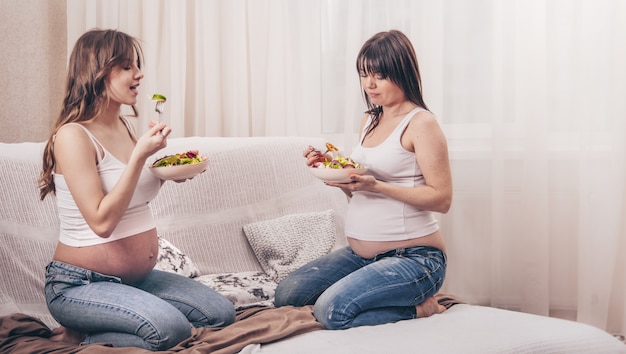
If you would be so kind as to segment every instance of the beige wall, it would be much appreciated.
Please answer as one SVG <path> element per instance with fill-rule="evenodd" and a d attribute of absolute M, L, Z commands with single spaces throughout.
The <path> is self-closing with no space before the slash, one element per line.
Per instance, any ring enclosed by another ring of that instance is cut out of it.
<path fill-rule="evenodd" d="M 58 112 L 63 95 L 67 51 L 66 26 L 66 0 L 0 0 L 0 67 L 0 142 L 45 141 Z"/>

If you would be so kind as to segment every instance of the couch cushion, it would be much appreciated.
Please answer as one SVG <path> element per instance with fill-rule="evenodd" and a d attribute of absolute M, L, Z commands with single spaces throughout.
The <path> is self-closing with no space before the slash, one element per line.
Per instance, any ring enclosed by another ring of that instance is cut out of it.
<path fill-rule="evenodd" d="M 170 242 L 159 236 L 159 250 L 157 262 L 155 266 L 155 269 L 182 275 L 191 278 L 198 277 L 199 272 L 192 260 L 179 249 Z"/>
<path fill-rule="evenodd" d="M 277 285 L 265 272 L 253 271 L 248 272 L 232 273 L 215 274 L 199 276 L 196 280 L 205 285 L 215 290 L 228 298 L 234 305 L 237 311 L 243 309 L 256 306 L 273 306 L 274 293 Z"/>
<path fill-rule="evenodd" d="M 43 143 L 24 143 L 8 144 L 0 143 L 0 165 L 3 167 L 0 172 L 0 260 L 0 315 L 20 312 L 40 318 L 47 324 L 52 325 L 56 323 L 47 312 L 43 290 L 45 267 L 51 260 L 58 237 L 58 219 L 56 213 L 56 206 L 54 198 L 48 197 L 43 201 L 39 200 L 37 181 L 41 167 Z"/>
<path fill-rule="evenodd" d="M 292 214 L 273 219 L 248 224 L 243 227 L 244 232 L 259 262 L 267 274 L 277 282 L 281 280 L 293 271 L 308 262 L 328 253 L 335 243 L 336 236 L 335 227 L 335 211 L 331 209 L 321 212 Z"/>

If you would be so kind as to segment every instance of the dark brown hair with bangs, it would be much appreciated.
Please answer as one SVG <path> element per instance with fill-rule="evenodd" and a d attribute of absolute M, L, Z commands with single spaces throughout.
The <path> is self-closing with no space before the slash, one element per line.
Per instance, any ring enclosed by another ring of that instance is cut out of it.
<path fill-rule="evenodd" d="M 417 58 L 411 42 L 401 31 L 391 30 L 387 32 L 379 32 L 366 41 L 357 55 L 356 68 L 359 75 L 376 74 L 388 79 L 402 90 L 407 100 L 423 108 L 429 110 L 422 97 L 421 78 Z M 372 116 L 372 122 L 368 128 L 366 134 L 370 133 L 378 124 L 382 111 L 382 107 L 373 104 L 363 89 L 363 96 L 368 108 L 366 112 Z"/>
<path fill-rule="evenodd" d="M 106 79 L 112 71 L 128 66 L 137 54 L 137 65 L 140 69 L 143 56 L 139 41 L 135 38 L 117 30 L 106 30 L 94 29 L 85 33 L 77 40 L 70 56 L 66 84 L 66 91 L 62 108 L 44 150 L 42 170 L 39 181 L 40 197 L 42 201 L 47 194 L 56 192 L 52 176 L 55 163 L 52 149 L 54 137 L 61 127 L 69 123 L 86 121 L 97 117 L 105 108 L 109 100 L 106 88 Z M 138 115 L 136 107 L 132 106 L 134 116 Z"/>

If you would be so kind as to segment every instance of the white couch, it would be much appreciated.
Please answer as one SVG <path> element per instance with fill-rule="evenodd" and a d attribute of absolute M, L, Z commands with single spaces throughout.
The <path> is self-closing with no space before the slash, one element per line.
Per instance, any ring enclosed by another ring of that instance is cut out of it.
<path fill-rule="evenodd" d="M 196 149 L 210 157 L 207 171 L 185 183 L 166 182 L 156 200 L 151 203 L 161 237 L 171 243 L 170 254 L 179 258 L 161 260 L 160 267 L 189 275 L 224 292 L 241 309 L 256 305 L 270 305 L 276 279 L 291 267 L 333 247 L 344 246 L 343 223 L 347 200 L 341 191 L 326 186 L 310 174 L 300 153 L 309 144 L 322 147 L 325 142 L 318 138 L 273 137 L 241 138 L 187 137 L 169 139 L 168 147 L 158 155 Z M 604 331 L 581 323 L 468 304 L 454 306 L 440 315 L 390 324 L 339 331 L 316 330 L 272 343 L 250 343 L 240 353 L 509 353 L 626 353 L 626 346 Z M 43 296 L 44 268 L 51 256 L 57 239 L 58 226 L 54 197 L 39 201 L 37 185 L 43 143 L 0 144 L 0 316 L 21 313 L 40 319 L 51 328 L 57 325 L 48 313 Z M 263 231 L 268 226 L 282 228 L 281 240 Z M 244 283 L 232 289 L 232 278 Z M 329 245 L 326 235 L 337 234 Z M 280 262 L 272 257 L 292 258 Z M 270 225 L 256 224 L 266 220 Z"/>

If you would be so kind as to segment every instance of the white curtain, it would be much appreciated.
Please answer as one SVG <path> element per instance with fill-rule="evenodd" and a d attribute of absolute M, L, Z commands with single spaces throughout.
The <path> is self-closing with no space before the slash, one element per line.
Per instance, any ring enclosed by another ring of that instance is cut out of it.
<path fill-rule="evenodd" d="M 156 115 L 148 97 L 157 92 L 168 96 L 164 118 L 174 129 L 173 136 L 322 136 L 349 151 L 356 140 L 358 122 L 364 107 L 353 61 L 362 43 L 374 33 L 394 28 L 404 31 L 413 41 L 420 63 L 427 104 L 439 118 L 449 141 L 456 194 L 451 211 L 440 217 L 449 247 L 449 273 L 444 289 L 474 303 L 579 320 L 618 334 L 626 331 L 626 122 L 626 2 L 618 0 L 385 0 L 186 0 L 90 0 L 68 0 L 68 49 L 87 28 L 118 28 L 142 39 L 145 53 L 145 78 L 141 88 L 146 97 L 138 105 L 143 114 L 137 124 L 142 127 Z"/>

